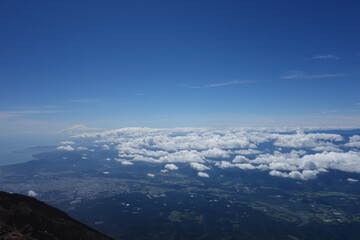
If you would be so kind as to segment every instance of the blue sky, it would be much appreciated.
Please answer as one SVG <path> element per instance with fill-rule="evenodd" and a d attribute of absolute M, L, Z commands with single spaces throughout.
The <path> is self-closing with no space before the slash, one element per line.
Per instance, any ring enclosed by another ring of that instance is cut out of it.
<path fill-rule="evenodd" d="M 0 135 L 24 133 L 50 133 L 77 124 L 82 124 L 95 128 L 108 128 L 133 126 L 166 127 L 190 126 L 195 127 L 264 126 L 359 126 L 360 120 L 360 13 L 360 1 L 303 1 L 298 0 L 270 1 L 123 1 L 22 1 L 0 1 Z"/>

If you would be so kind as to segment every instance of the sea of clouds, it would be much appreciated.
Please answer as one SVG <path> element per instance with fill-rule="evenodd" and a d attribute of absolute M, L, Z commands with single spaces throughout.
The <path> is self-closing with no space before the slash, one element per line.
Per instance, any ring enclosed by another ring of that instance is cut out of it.
<path fill-rule="evenodd" d="M 119 129 L 77 134 L 71 141 L 62 142 L 57 150 L 68 151 L 96 151 L 93 149 L 110 150 L 117 150 L 118 156 L 114 160 L 124 165 L 132 165 L 142 161 L 156 163 L 164 165 L 164 171 L 175 171 L 180 168 L 175 163 L 185 163 L 198 172 L 198 177 L 210 177 L 213 169 L 237 168 L 250 171 L 255 170 L 268 171 L 270 175 L 278 177 L 306 180 L 314 179 L 320 174 L 332 170 L 337 170 L 360 173 L 360 135 L 354 135 L 346 138 L 338 134 L 323 133 L 314 131 L 308 132 L 291 129 L 282 130 L 278 129 L 257 129 L 235 128 L 223 130 L 200 128 L 177 128 L 165 129 L 143 128 L 123 128 Z"/>

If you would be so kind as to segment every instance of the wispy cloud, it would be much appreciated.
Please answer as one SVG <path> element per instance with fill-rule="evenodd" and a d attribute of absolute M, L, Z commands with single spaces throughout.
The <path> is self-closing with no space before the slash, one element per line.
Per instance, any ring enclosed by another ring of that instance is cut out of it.
<path fill-rule="evenodd" d="M 203 88 L 210 88 L 226 86 L 233 85 L 247 84 L 252 83 L 261 82 L 259 81 L 250 81 L 242 80 L 244 81 L 236 80 L 234 81 L 224 82 L 220 83 L 216 83 L 210 84 L 199 86 L 191 86 L 190 88 L 196 89 Z"/>
<path fill-rule="evenodd" d="M 62 128 L 61 133 L 73 133 L 71 134 L 87 131 L 93 131 L 102 130 L 99 128 L 91 128 L 83 124 L 78 124 L 71 126 L 65 129 L 63 129 Z"/>
<path fill-rule="evenodd" d="M 318 55 L 316 55 L 311 58 L 311 59 L 315 60 L 319 60 L 324 59 L 324 60 L 328 59 L 332 59 L 334 60 L 339 59 L 339 57 L 335 55 L 331 54 L 322 55 L 320 54 Z"/>
<path fill-rule="evenodd" d="M 99 102 L 99 100 L 97 99 L 85 98 L 82 98 L 78 99 L 70 99 L 65 102 L 72 103 L 90 103 Z"/>
<path fill-rule="evenodd" d="M 353 109 L 347 109 L 329 110 L 323 111 L 320 113 L 325 114 L 341 114 L 339 113 L 343 114 L 360 113 L 360 109 L 356 109 L 357 108 Z"/>
<path fill-rule="evenodd" d="M 5 118 L 9 118 L 19 116 L 26 115 L 39 114 L 43 114 L 54 113 L 63 112 L 61 111 L 51 111 L 33 110 L 26 110 L 22 111 L 0 111 L 0 119 Z"/>
<path fill-rule="evenodd" d="M 321 113 L 324 114 L 331 114 L 338 113 L 341 111 L 335 110 L 330 110 L 326 111 L 322 111 Z"/>
<path fill-rule="evenodd" d="M 334 73 L 328 74 L 308 74 L 302 71 L 290 71 L 285 74 L 286 75 L 280 76 L 280 78 L 285 79 L 313 79 L 326 78 L 339 77 L 343 75 L 341 74 L 332 74 Z"/>

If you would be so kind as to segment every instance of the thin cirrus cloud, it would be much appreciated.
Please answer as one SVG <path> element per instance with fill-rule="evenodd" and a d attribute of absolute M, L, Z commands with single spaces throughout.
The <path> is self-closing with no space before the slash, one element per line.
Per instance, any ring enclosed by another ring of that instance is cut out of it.
<path fill-rule="evenodd" d="M 196 89 L 207 88 L 211 88 L 227 86 L 233 85 L 248 84 L 260 82 L 261 81 L 254 81 L 240 80 L 237 80 L 233 81 L 219 83 L 216 83 L 204 85 L 198 86 L 191 86 L 190 88 Z"/>
<path fill-rule="evenodd" d="M 343 75 L 339 74 L 328 73 L 324 74 L 308 74 L 302 71 L 290 71 L 283 75 L 279 77 L 282 79 L 315 79 L 328 78 L 339 77 Z"/>
<path fill-rule="evenodd" d="M 311 58 L 311 59 L 315 60 L 319 60 L 324 59 L 324 60 L 328 59 L 332 59 L 334 60 L 339 59 L 339 57 L 335 55 L 331 54 L 322 55 L 320 54 L 318 55 L 316 55 Z"/>
<path fill-rule="evenodd" d="M 15 117 L 20 116 L 26 115 L 41 114 L 45 114 L 54 113 L 63 112 L 61 111 L 51 111 L 33 110 L 26 110 L 22 111 L 4 111 L 0 112 L 0 119 Z"/>

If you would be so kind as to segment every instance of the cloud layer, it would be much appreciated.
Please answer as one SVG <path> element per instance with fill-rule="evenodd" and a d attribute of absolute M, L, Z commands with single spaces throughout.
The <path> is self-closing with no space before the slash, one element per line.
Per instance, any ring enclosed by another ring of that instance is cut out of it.
<path fill-rule="evenodd" d="M 294 129 L 253 129 L 237 128 L 222 130 L 199 128 L 183 128 L 163 129 L 141 128 L 124 128 L 97 132 L 82 133 L 75 136 L 71 147 L 68 142 L 62 142 L 69 145 L 58 146 L 59 150 L 73 151 L 77 149 L 93 151 L 98 148 L 104 151 L 117 151 L 118 155 L 114 160 L 124 165 L 131 165 L 140 162 L 149 162 L 163 164 L 163 172 L 179 170 L 177 163 L 181 163 L 197 172 L 198 177 L 211 177 L 211 171 L 229 168 L 235 168 L 243 170 L 250 170 L 267 171 L 271 176 L 303 180 L 315 179 L 319 174 L 332 170 L 360 173 L 360 135 L 354 135 L 347 139 L 338 134 L 333 134 L 317 132 L 305 132 Z M 79 141 L 85 146 L 77 146 Z"/>

